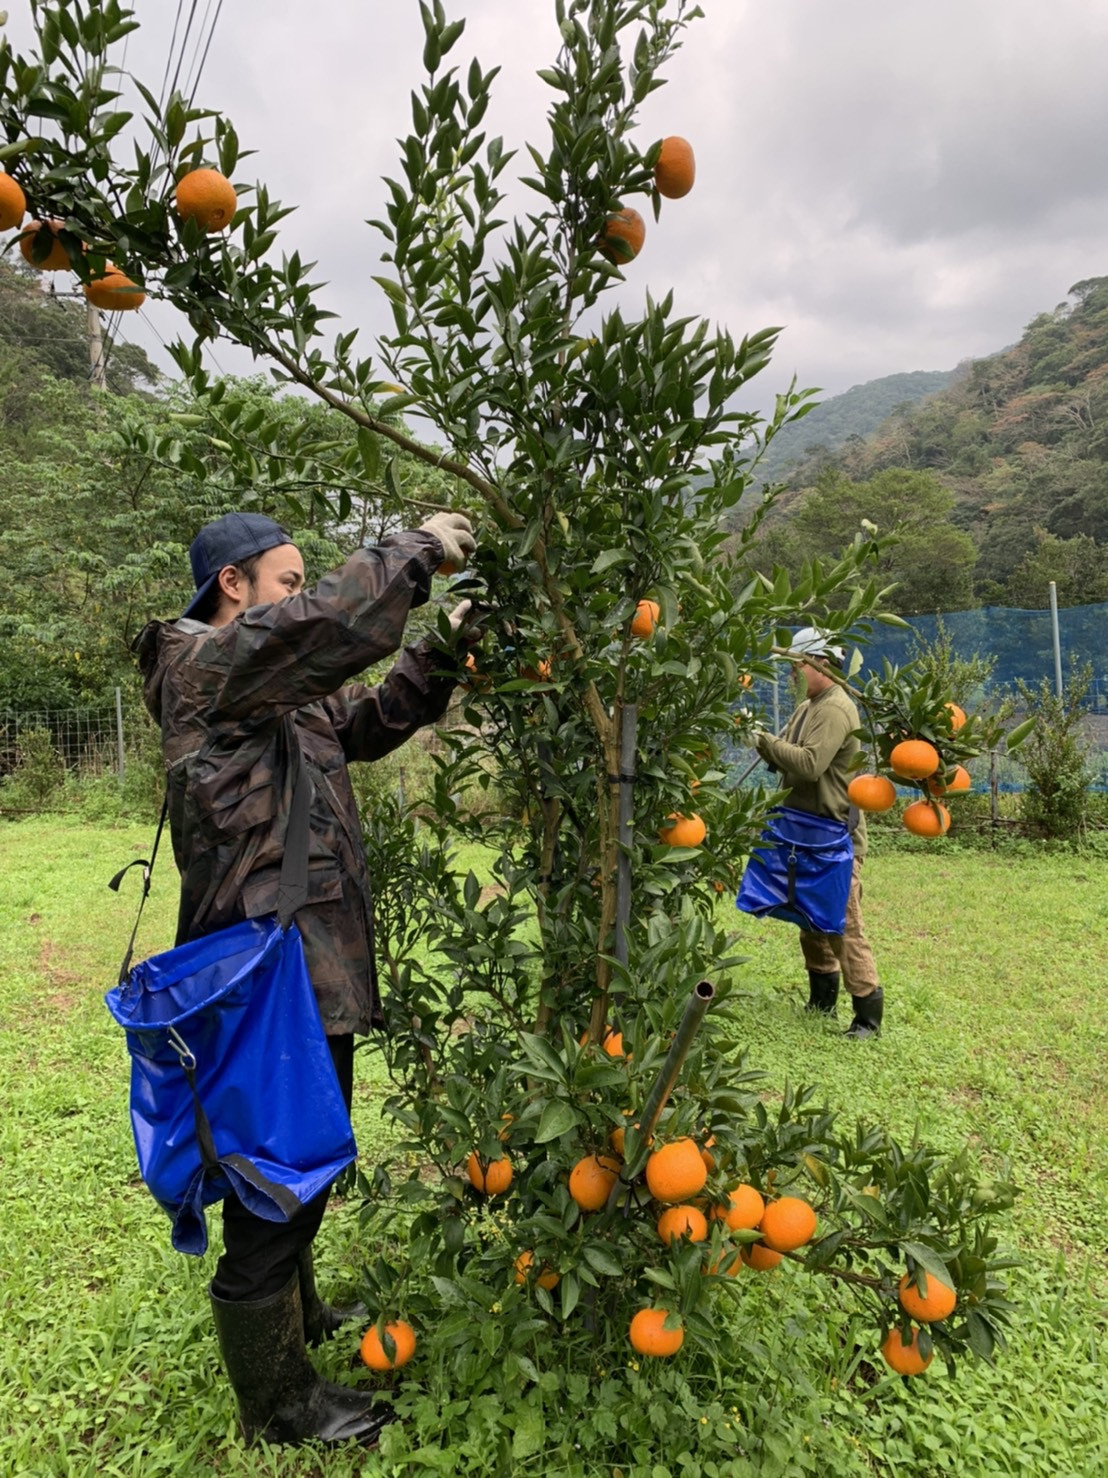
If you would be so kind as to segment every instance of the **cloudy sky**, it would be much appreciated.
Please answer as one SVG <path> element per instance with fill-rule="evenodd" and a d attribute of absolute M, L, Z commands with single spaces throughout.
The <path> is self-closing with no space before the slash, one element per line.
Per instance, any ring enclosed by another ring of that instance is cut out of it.
<path fill-rule="evenodd" d="M 696 148 L 699 179 L 690 197 L 667 205 L 620 292 L 634 312 L 647 288 L 658 295 L 673 287 L 679 312 L 704 315 L 736 334 L 775 323 L 785 332 L 756 398 L 764 406 L 792 375 L 831 394 L 894 371 L 945 368 L 1013 342 L 1032 315 L 1059 302 L 1075 280 L 1108 272 L 1108 189 L 1106 185 L 1108 3 L 1094 0 L 700 0 L 707 17 L 691 26 L 664 88 L 649 98 L 642 117 L 643 145 L 668 133 L 684 134 Z M 378 270 L 379 239 L 362 221 L 384 213 L 381 175 L 398 173 L 396 137 L 407 131 L 409 90 L 420 82 L 422 37 L 416 0 L 319 0 L 311 7 L 272 0 L 226 0 L 195 99 L 232 117 L 244 145 L 258 152 L 237 171 L 240 181 L 263 177 L 278 198 L 299 205 L 281 240 L 318 262 L 329 306 L 372 337 L 392 323 L 370 276 Z M 552 0 L 447 0 L 448 14 L 468 16 L 467 32 L 452 56 L 502 66 L 488 123 L 511 147 L 544 142 L 548 91 L 534 73 L 557 52 Z M 127 67 L 159 91 L 178 7 L 169 0 L 136 0 L 143 29 L 128 41 Z M 10 36 L 18 47 L 29 35 L 27 0 L 8 0 Z M 248 372 L 250 362 L 234 349 L 216 348 L 223 368 Z M 149 330 L 131 318 L 126 331 L 165 360 Z M 171 310 L 155 309 L 151 319 L 167 339 L 178 330 Z M 196 4 L 194 38 L 218 6 Z M 191 37 L 181 81 L 195 68 Z M 517 190 L 512 203 L 526 210 L 526 191 Z"/>

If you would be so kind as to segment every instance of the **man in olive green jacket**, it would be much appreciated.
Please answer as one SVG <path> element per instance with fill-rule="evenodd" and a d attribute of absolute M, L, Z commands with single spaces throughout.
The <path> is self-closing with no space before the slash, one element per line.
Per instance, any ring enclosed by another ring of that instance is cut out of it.
<path fill-rule="evenodd" d="M 852 775 L 851 763 L 858 750 L 859 712 L 845 691 L 826 671 L 802 661 L 793 668 L 798 681 L 803 678 L 807 695 L 794 712 L 780 738 L 763 732 L 755 741 L 760 756 L 780 774 L 789 807 L 840 821 L 850 826 L 854 850 L 853 870 L 843 935 L 830 935 L 801 930 L 800 939 L 811 990 L 807 1009 L 834 1015 L 841 976 L 853 1001 L 853 1018 L 846 1034 L 857 1039 L 878 1034 L 882 1023 L 883 996 L 870 946 L 865 935 L 861 909 L 861 872 L 867 845 L 865 819 L 848 800 L 847 788 Z M 840 667 L 844 652 L 811 627 L 796 633 L 789 652 L 818 659 L 824 667 Z"/>

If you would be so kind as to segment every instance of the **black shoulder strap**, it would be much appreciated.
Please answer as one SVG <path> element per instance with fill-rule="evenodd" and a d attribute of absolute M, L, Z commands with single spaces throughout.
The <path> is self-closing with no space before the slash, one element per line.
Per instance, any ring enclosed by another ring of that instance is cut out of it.
<path fill-rule="evenodd" d="M 136 937 L 143 909 L 150 890 L 152 871 L 168 812 L 168 789 L 163 803 L 150 859 L 136 859 L 117 872 L 108 885 L 112 890 L 118 892 L 124 876 L 133 866 L 141 866 L 143 870 L 143 888 L 135 921 L 119 974 L 119 983 L 123 984 L 129 973 Z"/>
<path fill-rule="evenodd" d="M 291 747 L 296 759 L 296 774 L 278 890 L 277 916 L 283 930 L 287 930 L 297 911 L 307 903 L 311 796 L 311 783 L 295 731 L 295 720 L 290 718 Z M 158 824 L 150 859 L 136 859 L 119 871 L 107 885 L 117 893 L 124 877 L 133 866 L 143 867 L 143 888 L 134 925 L 119 974 L 119 983 L 123 984 L 128 977 L 141 916 L 150 890 L 152 873 L 168 812 L 169 798 L 167 789 Z"/>

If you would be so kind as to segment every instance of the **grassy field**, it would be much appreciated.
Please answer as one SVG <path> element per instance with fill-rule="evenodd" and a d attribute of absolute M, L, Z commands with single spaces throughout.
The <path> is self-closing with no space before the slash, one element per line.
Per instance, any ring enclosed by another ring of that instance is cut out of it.
<path fill-rule="evenodd" d="M 1108 1471 L 1108 1336 L 1104 1303 L 1108 1269 L 1108 1097 L 1104 1084 L 1108 1010 L 1103 942 L 1108 936 L 1108 861 L 1074 856 L 991 856 L 945 850 L 877 854 L 867 866 L 867 916 L 887 992 L 887 1033 L 878 1043 L 847 1044 L 829 1023 L 804 1016 L 795 932 L 784 925 L 746 923 L 744 1042 L 772 1082 L 816 1082 L 845 1117 L 878 1120 L 906 1138 L 918 1124 L 929 1140 L 956 1151 L 968 1143 L 986 1168 L 1009 1161 L 1022 1193 L 1004 1231 L 1025 1262 L 1011 1277 L 1021 1315 L 996 1369 L 968 1366 L 953 1383 L 937 1366 L 910 1389 L 888 1377 L 868 1392 L 852 1385 L 842 1352 L 847 1316 L 805 1281 L 751 1284 L 751 1311 L 765 1308 L 767 1367 L 734 1377 L 763 1384 L 767 1411 L 785 1445 L 818 1443 L 831 1475 L 1031 1475 L 1096 1478 Z M 113 871 L 149 846 L 150 828 L 99 829 L 54 819 L 0 825 L 0 1261 L 5 1335 L 0 1352 L 0 1474 L 345 1474 L 389 1471 L 374 1457 L 242 1449 L 209 1320 L 206 1293 L 212 1259 L 184 1259 L 170 1250 L 167 1224 L 137 1180 L 127 1118 L 127 1064 L 124 1046 L 100 999 L 115 977 L 138 897 L 136 874 L 119 898 L 104 886 Z M 346 1202 L 325 1223 L 319 1258 L 325 1288 L 353 1287 L 360 1248 L 355 1206 Z M 385 1088 L 373 1053 L 361 1052 L 354 1126 L 366 1161 L 385 1140 L 377 1108 Z M 175 909 L 175 876 L 167 858 L 148 907 L 139 947 L 147 952 L 170 943 Z M 348 1381 L 350 1346 L 336 1342 L 323 1357 L 329 1371 Z M 642 1471 L 661 1478 L 681 1472 L 660 1462 Z M 784 1391 L 774 1368 L 794 1372 Z M 787 1451 L 772 1472 L 789 1473 Z"/>

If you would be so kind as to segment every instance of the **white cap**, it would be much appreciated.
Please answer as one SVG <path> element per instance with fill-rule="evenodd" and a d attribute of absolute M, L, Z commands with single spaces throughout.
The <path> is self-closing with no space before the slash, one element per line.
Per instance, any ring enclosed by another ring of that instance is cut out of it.
<path fill-rule="evenodd" d="M 794 633 L 788 650 L 791 655 L 806 656 L 829 659 L 840 664 L 844 661 L 845 652 L 843 647 L 832 643 L 827 635 L 812 627 L 805 627 Z"/>

